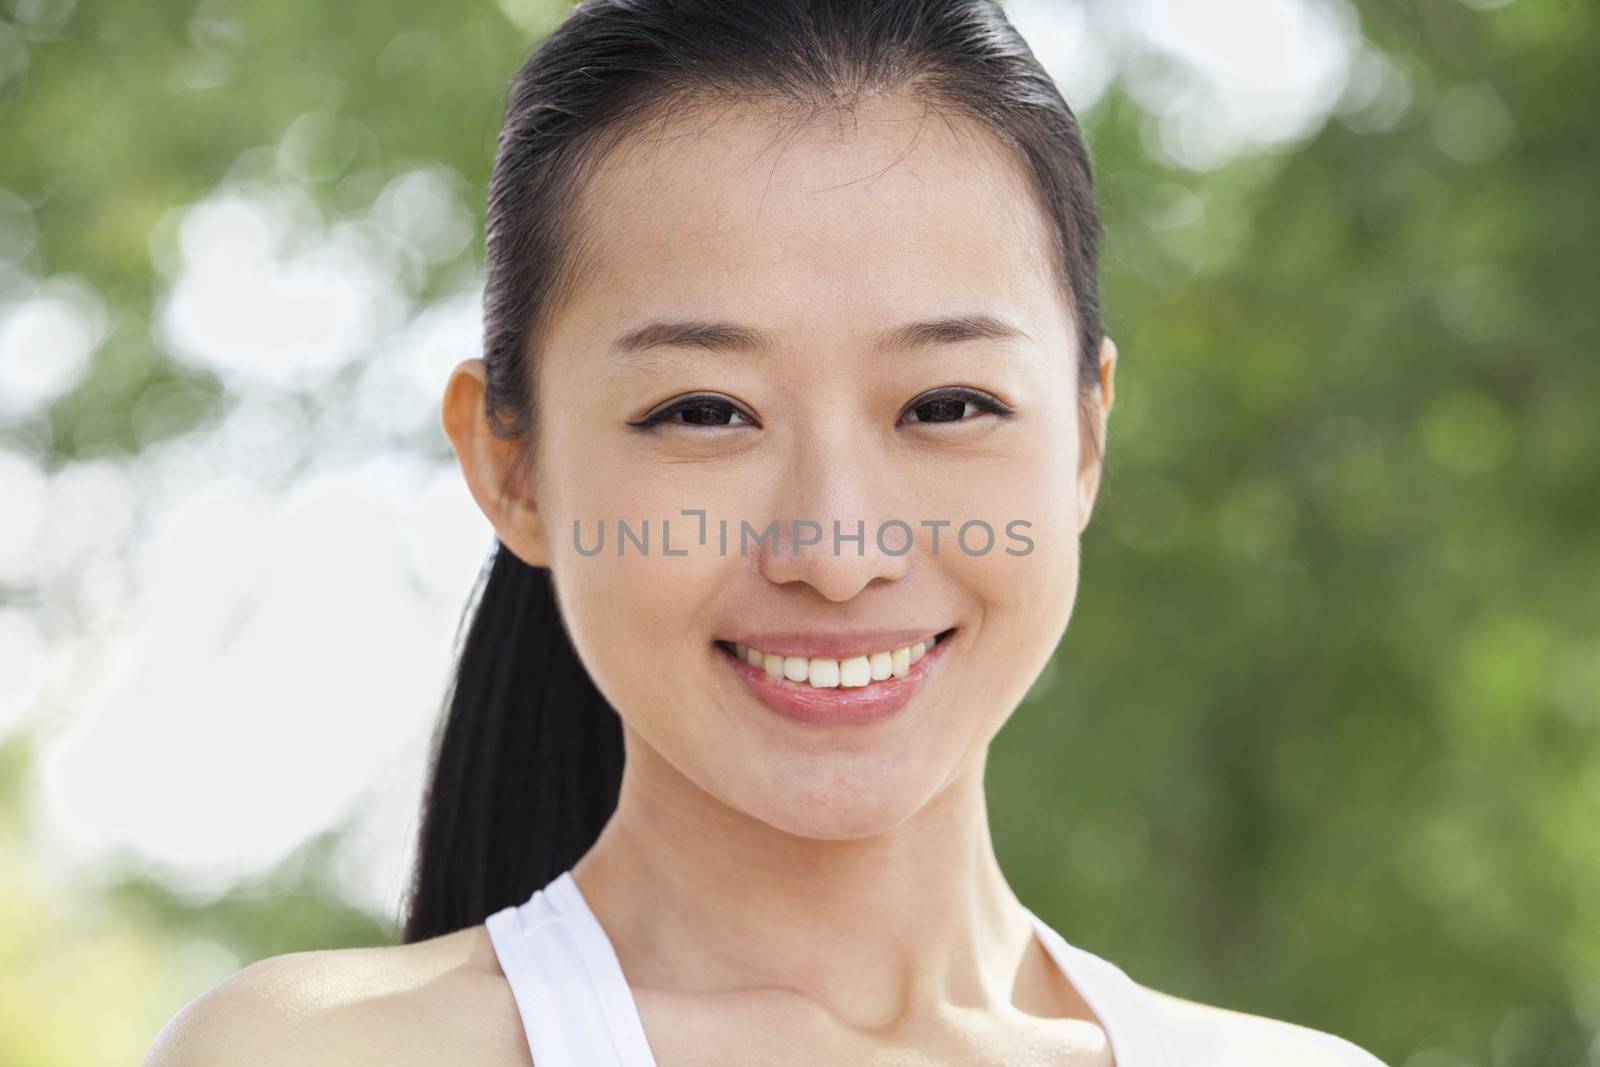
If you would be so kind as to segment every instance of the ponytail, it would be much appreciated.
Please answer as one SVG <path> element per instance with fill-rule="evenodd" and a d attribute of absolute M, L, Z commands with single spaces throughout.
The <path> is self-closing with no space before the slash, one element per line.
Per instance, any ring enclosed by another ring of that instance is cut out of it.
<path fill-rule="evenodd" d="M 519 903 L 572 865 L 590 848 L 616 807 L 623 763 L 621 720 L 592 682 L 565 630 L 548 568 L 528 566 L 497 539 L 467 607 L 472 619 L 459 652 L 445 713 L 433 738 L 431 763 L 423 801 L 417 851 L 403 927 L 403 941 L 411 943 L 474 925 L 508 904 Z"/>

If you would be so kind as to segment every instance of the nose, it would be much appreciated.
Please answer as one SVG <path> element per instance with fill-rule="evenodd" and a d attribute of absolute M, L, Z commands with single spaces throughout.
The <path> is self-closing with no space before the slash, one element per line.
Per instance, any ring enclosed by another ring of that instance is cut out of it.
<path fill-rule="evenodd" d="M 895 582 L 908 572 L 915 549 L 916 516 L 896 513 L 893 471 L 850 445 L 842 433 L 831 442 L 809 442 L 797 447 L 784 476 L 775 482 L 780 488 L 769 522 L 756 533 L 771 533 L 760 544 L 760 570 L 768 580 L 780 585 L 799 583 L 809 585 L 831 602 L 846 602 L 875 581 Z"/>

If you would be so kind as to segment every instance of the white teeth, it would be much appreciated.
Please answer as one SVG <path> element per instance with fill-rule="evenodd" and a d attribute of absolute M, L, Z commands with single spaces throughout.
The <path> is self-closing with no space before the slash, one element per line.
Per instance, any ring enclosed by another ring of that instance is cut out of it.
<path fill-rule="evenodd" d="M 840 682 L 839 661 L 831 659 L 810 659 L 809 664 L 809 682 L 814 687 L 838 687 Z"/>
<path fill-rule="evenodd" d="M 891 655 L 891 665 L 892 674 L 897 677 L 903 677 L 909 673 L 910 663 L 910 655 L 909 648 L 901 648 L 893 651 Z"/>
<path fill-rule="evenodd" d="M 807 683 L 816 688 L 861 687 L 894 677 L 905 677 L 912 666 L 926 655 L 935 642 L 931 639 L 892 650 L 859 655 L 842 659 L 797 657 L 772 654 L 738 642 L 733 646 L 737 658 L 758 669 L 774 680 L 782 678 L 798 683 Z"/>
<path fill-rule="evenodd" d="M 867 685 L 871 680 L 871 670 L 869 661 L 866 656 L 858 656 L 841 661 L 840 665 L 839 686 L 844 687 L 859 687 Z"/>

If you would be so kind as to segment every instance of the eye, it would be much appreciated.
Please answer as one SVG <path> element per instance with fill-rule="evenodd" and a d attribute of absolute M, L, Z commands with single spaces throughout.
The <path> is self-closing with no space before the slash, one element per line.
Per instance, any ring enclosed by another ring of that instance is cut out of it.
<path fill-rule="evenodd" d="M 755 420 L 724 398 L 707 395 L 698 395 L 679 399 L 627 425 L 645 429 L 665 424 L 680 426 L 713 427 L 755 425 Z M 676 418 L 681 415 L 682 421 Z"/>
<path fill-rule="evenodd" d="M 1012 414 L 1012 409 L 991 395 L 978 390 L 964 387 L 954 387 L 923 395 L 906 408 L 905 421 L 932 423 L 969 422 L 974 420 L 967 417 L 969 409 L 1004 417 Z"/>

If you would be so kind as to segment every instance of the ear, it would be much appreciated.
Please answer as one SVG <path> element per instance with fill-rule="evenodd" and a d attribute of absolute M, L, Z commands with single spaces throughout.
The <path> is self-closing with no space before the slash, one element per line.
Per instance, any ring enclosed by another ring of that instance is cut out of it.
<path fill-rule="evenodd" d="M 534 503 L 532 480 L 525 471 L 517 470 L 517 461 L 524 439 L 497 437 L 492 431 L 486 408 L 486 367 L 482 358 L 464 360 L 455 367 L 446 386 L 441 413 L 443 429 L 452 446 L 472 496 L 494 528 L 501 542 L 523 561 L 533 566 L 549 566 L 548 544 L 542 519 Z"/>
<path fill-rule="evenodd" d="M 1099 359 L 1100 379 L 1093 411 L 1093 423 L 1094 439 L 1101 443 L 1097 454 L 1086 447 L 1082 449 L 1078 481 L 1079 493 L 1080 535 L 1088 524 L 1098 492 L 1107 440 L 1108 419 L 1114 402 L 1114 379 L 1117 356 L 1117 346 L 1107 334 L 1102 341 Z M 1085 433 L 1081 438 L 1087 442 L 1089 436 Z"/>

